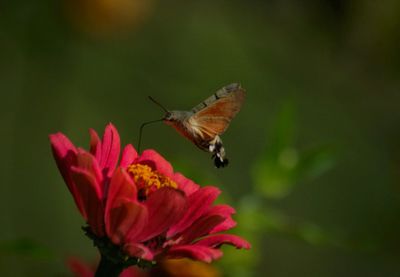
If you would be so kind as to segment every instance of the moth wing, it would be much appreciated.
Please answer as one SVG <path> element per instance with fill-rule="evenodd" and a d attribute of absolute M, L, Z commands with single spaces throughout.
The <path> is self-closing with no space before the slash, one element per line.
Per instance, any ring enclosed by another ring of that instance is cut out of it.
<path fill-rule="evenodd" d="M 228 126 L 230 121 L 225 118 L 218 118 L 212 117 L 214 118 L 199 118 L 201 119 L 195 121 L 191 119 L 191 125 L 192 127 L 195 131 L 203 140 L 207 141 L 211 141 L 216 136 L 221 134 L 225 131 Z"/>
<path fill-rule="evenodd" d="M 245 91 L 241 88 L 239 84 L 231 84 L 224 87 L 219 90 L 200 104 L 192 109 L 193 114 L 189 119 L 191 124 L 203 134 L 204 139 L 213 139 L 216 135 L 220 135 L 226 130 L 234 116 L 239 112 L 245 97 Z"/>

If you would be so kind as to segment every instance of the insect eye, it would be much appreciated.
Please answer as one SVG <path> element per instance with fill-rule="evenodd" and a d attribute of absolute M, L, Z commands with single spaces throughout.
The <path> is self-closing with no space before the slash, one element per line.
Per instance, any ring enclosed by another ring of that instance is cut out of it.
<path fill-rule="evenodd" d="M 172 119 L 172 115 L 169 111 L 167 114 L 166 112 L 165 119 L 166 120 L 171 120 Z"/>

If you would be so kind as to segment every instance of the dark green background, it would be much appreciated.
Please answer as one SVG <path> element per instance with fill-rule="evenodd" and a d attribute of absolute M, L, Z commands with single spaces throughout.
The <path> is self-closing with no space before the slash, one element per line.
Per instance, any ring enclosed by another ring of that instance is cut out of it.
<path fill-rule="evenodd" d="M 242 200 L 247 195 L 258 195 L 262 204 L 285 215 L 290 220 L 311 222 L 329 234 L 323 243 L 311 243 L 295 230 L 289 235 L 281 230 L 273 232 L 255 225 L 249 227 L 261 230 L 252 250 L 227 255 L 219 265 L 226 276 L 230 265 L 239 266 L 243 271 L 237 276 L 276 276 L 400 276 L 400 157 L 400 1 L 338 1 L 330 0 L 296 1 L 292 0 L 278 1 L 156 1 L 151 12 L 145 21 L 125 31 L 116 30 L 99 36 L 83 31 L 66 18 L 61 1 L 28 1 L 17 0 L 0 3 L 0 50 L 1 134 L 0 239 L 0 276 L 69 276 L 64 263 L 65 258 L 72 255 L 94 261 L 96 251 L 80 229 L 83 222 L 57 170 L 50 151 L 48 134 L 61 131 L 79 146 L 87 147 L 89 138 L 87 131 L 91 126 L 101 133 L 107 122 L 113 122 L 120 132 L 122 144 L 136 144 L 140 123 L 162 117 L 163 112 L 146 98 L 150 94 L 170 109 L 189 109 L 221 87 L 232 82 L 240 82 L 248 92 L 245 104 L 223 138 L 231 163 L 227 168 L 220 170 L 213 168 L 210 157 L 179 137 L 172 129 L 162 124 L 148 126 L 144 132 L 143 147 L 155 149 L 171 161 L 175 168 L 202 185 L 212 184 L 223 188 L 222 197 L 238 209 L 238 218 L 245 218 L 240 210 L 253 201 Z M 255 187 L 254 169 L 272 147 L 271 139 L 281 123 L 279 116 L 288 105 L 292 113 L 293 134 L 289 136 L 296 151 L 326 145 L 334 154 L 332 165 L 316 178 L 301 178 L 284 197 L 264 197 Z M 252 220 L 239 220 L 241 235 L 252 239 L 243 226 Z M 256 261 L 251 265 L 244 263 L 245 258 Z"/>

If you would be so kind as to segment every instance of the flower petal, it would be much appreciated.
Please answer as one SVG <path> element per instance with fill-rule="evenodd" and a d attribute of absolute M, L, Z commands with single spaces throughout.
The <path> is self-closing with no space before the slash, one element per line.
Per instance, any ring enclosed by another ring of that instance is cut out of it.
<path fill-rule="evenodd" d="M 106 232 L 113 242 L 117 244 L 135 239 L 137 235 L 141 232 L 148 219 L 148 215 L 146 207 L 145 207 L 137 201 L 137 192 L 136 187 L 127 172 L 121 168 L 117 168 L 114 172 L 111 181 L 106 202 L 105 216 Z"/>
<path fill-rule="evenodd" d="M 208 246 L 208 247 L 217 248 L 221 246 L 223 244 L 229 244 L 234 246 L 239 249 L 243 248 L 246 249 L 250 249 L 251 247 L 250 243 L 238 236 L 230 234 L 216 234 L 218 235 L 213 235 L 202 239 L 196 242 L 195 245 Z"/>
<path fill-rule="evenodd" d="M 82 214 L 90 226 L 94 234 L 100 237 L 104 235 L 104 223 L 103 218 L 104 210 L 102 202 L 102 196 L 99 184 L 97 182 L 96 178 L 89 171 L 76 167 L 72 167 L 71 170 L 72 174 L 72 178 L 75 182 L 77 191 L 83 205 L 83 212 Z"/>
<path fill-rule="evenodd" d="M 100 167 L 103 171 L 104 176 L 111 177 L 114 170 L 117 164 L 120 150 L 120 138 L 118 132 L 114 126 L 110 122 L 106 127 L 103 137 L 102 141 L 101 150 L 101 157 L 99 163 Z"/>
<path fill-rule="evenodd" d="M 132 179 L 127 172 L 123 169 L 119 167 L 115 170 L 110 182 L 109 189 L 107 194 L 106 207 L 106 214 L 108 209 L 112 207 L 113 203 L 116 198 L 126 198 L 132 201 L 137 201 L 137 190 L 134 184 Z"/>
<path fill-rule="evenodd" d="M 179 189 L 184 191 L 187 196 L 188 196 L 197 191 L 200 187 L 199 185 L 195 183 L 191 180 L 187 178 L 183 175 L 181 173 L 177 172 L 178 173 L 175 173 L 172 179 L 179 185 Z"/>
<path fill-rule="evenodd" d="M 213 228 L 210 232 L 211 233 L 216 233 L 228 230 L 236 226 L 236 222 L 232 219 L 231 215 L 235 213 L 235 210 L 231 206 L 222 204 L 220 205 L 213 206 L 211 212 L 216 213 L 225 217 L 225 220 Z"/>
<path fill-rule="evenodd" d="M 134 161 L 134 163 L 138 163 L 150 166 L 153 170 L 155 170 L 164 175 L 172 179 L 173 177 L 173 169 L 170 163 L 164 159 L 161 155 L 154 150 L 150 149 L 146 149 L 148 150 L 144 150 L 142 154 Z"/>
<path fill-rule="evenodd" d="M 89 129 L 90 137 L 90 153 L 96 157 L 97 161 L 100 161 L 101 157 L 101 141 L 97 133 L 94 129 Z"/>
<path fill-rule="evenodd" d="M 145 204 L 149 212 L 149 221 L 147 225 L 140 237 L 139 241 L 146 241 L 164 232 L 172 225 L 178 221 L 181 217 L 186 207 L 186 198 L 183 192 L 169 187 L 164 187 L 152 193 L 146 201 Z"/>
<path fill-rule="evenodd" d="M 106 231 L 108 236 L 114 244 L 119 245 L 132 240 L 140 233 L 147 224 L 148 216 L 146 208 L 140 203 L 134 202 L 130 199 L 124 198 L 117 198 L 112 204 L 110 208 L 107 211 L 105 217 Z"/>
<path fill-rule="evenodd" d="M 192 258 L 190 259 L 198 260 L 209 263 L 213 260 L 220 258 L 223 255 L 221 250 L 199 245 L 185 245 L 181 246 L 174 246 L 166 253 L 167 257 L 172 258 Z"/>
<path fill-rule="evenodd" d="M 236 226 L 238 224 L 232 219 L 233 218 L 229 216 L 229 217 L 225 219 L 226 220 L 222 222 L 213 228 L 210 232 L 210 234 L 217 233 L 232 229 L 232 228 Z"/>
<path fill-rule="evenodd" d="M 131 266 L 129 267 L 124 269 L 119 276 L 120 277 L 148 277 L 148 272 L 135 266 Z"/>
<path fill-rule="evenodd" d="M 127 253 L 132 257 L 136 257 L 142 259 L 148 260 L 152 260 L 154 256 L 150 249 L 146 247 L 142 244 L 136 243 L 127 243 L 129 244 L 125 244 L 123 250 Z"/>
<path fill-rule="evenodd" d="M 49 136 L 50 141 L 54 158 L 62 176 L 70 192 L 73 196 L 75 202 L 81 214 L 83 215 L 83 205 L 81 199 L 78 194 L 75 184 L 72 179 L 71 174 L 71 166 L 76 165 L 76 161 L 77 149 L 65 135 L 61 133 L 56 133 Z"/>
<path fill-rule="evenodd" d="M 122 157 L 120 162 L 120 166 L 123 168 L 127 168 L 137 157 L 138 156 L 137 152 L 134 147 L 130 144 L 129 144 L 127 145 L 126 145 L 122 153 Z"/>
<path fill-rule="evenodd" d="M 80 148 L 78 148 L 77 160 L 77 164 L 76 167 L 78 167 L 84 170 L 91 172 L 96 179 L 99 185 L 103 181 L 103 177 L 97 161 L 95 157 L 90 153 Z M 101 186 L 100 188 L 101 192 L 103 192 L 103 188 Z"/>
<path fill-rule="evenodd" d="M 196 221 L 188 228 L 182 233 L 182 239 L 181 243 L 183 244 L 190 243 L 199 238 L 203 236 L 208 235 L 213 228 L 225 220 L 226 219 L 222 216 L 217 214 L 209 214 L 207 215 L 202 217 Z"/>
<path fill-rule="evenodd" d="M 227 218 L 229 218 L 234 211 L 234 209 L 228 205 L 217 205 L 212 207 L 209 211 L 193 223 L 190 227 L 183 231 L 182 236 L 182 243 L 190 243 L 194 240 L 201 237 L 209 234 L 216 228 L 225 222 Z"/>
<path fill-rule="evenodd" d="M 72 257 L 67 260 L 67 264 L 69 268 L 76 277 L 94 277 L 94 268 L 93 268 L 85 263 L 84 263 L 78 259 L 73 257 Z"/>
<path fill-rule="evenodd" d="M 68 187 L 71 185 L 70 167 L 76 164 L 76 159 L 77 149 L 72 143 L 64 134 L 60 133 L 52 134 L 49 137 L 52 149 L 53 155 L 56 161 L 58 167 Z"/>
<path fill-rule="evenodd" d="M 189 227 L 195 221 L 210 209 L 211 204 L 212 204 L 220 193 L 220 191 L 218 188 L 209 186 L 211 187 L 204 187 L 191 194 L 188 198 L 188 207 L 183 216 L 178 222 L 171 227 L 167 234 L 167 237 L 171 237 Z"/>

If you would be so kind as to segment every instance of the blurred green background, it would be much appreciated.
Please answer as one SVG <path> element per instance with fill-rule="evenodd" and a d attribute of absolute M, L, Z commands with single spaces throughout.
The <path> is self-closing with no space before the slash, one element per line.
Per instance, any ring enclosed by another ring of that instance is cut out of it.
<path fill-rule="evenodd" d="M 237 209 L 237 233 L 249 239 L 254 248 L 249 251 L 226 250 L 225 258 L 215 264 L 225 276 L 400 276 L 400 26 L 400 2 L 395 0 L 373 1 L 318 0 L 306 1 L 285 0 L 211 1 L 90 0 L 40 1 L 15 0 L 0 3 L 0 74 L 2 145 L 0 200 L 0 276 L 71 276 L 63 262 L 71 255 L 95 261 L 96 251 L 80 229 L 83 222 L 57 169 L 50 151 L 47 135 L 61 130 L 77 145 L 88 147 L 88 128 L 94 128 L 101 134 L 107 122 L 113 122 L 120 132 L 122 144 L 137 143 L 139 124 L 162 117 L 163 112 L 146 98 L 149 94 L 171 109 L 190 109 L 222 86 L 239 81 L 248 92 L 245 104 L 223 138 L 231 163 L 226 169 L 214 169 L 209 156 L 178 136 L 174 130 L 162 124 L 148 126 L 144 131 L 143 148 L 154 148 L 172 162 L 175 168 L 202 185 L 212 184 L 223 188 L 222 197 Z"/>

